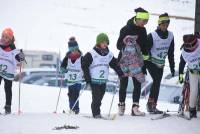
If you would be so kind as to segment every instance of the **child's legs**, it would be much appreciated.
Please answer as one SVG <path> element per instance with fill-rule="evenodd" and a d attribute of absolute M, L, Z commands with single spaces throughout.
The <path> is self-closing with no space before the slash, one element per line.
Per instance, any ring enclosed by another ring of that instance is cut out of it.
<path fill-rule="evenodd" d="M 73 85 L 68 87 L 68 91 L 69 101 L 69 105 L 70 109 L 72 109 L 75 103 L 79 96 L 79 93 L 81 89 L 81 84 L 75 84 Z M 73 110 L 79 110 L 79 102 L 78 100 Z"/>
<path fill-rule="evenodd" d="M 101 102 L 105 93 L 106 84 L 100 84 L 102 85 L 95 84 L 91 84 L 92 92 L 92 100 L 91 107 L 93 116 L 98 115 L 102 112 L 100 110 Z"/>
<path fill-rule="evenodd" d="M 200 79 L 200 75 L 193 74 L 190 72 L 189 73 L 190 88 L 190 95 L 189 102 L 189 106 L 192 108 L 196 107 L 197 98 L 198 92 L 198 82 Z"/>
<path fill-rule="evenodd" d="M 153 103 L 157 104 L 158 96 L 159 96 L 160 84 L 162 79 L 163 73 L 163 68 L 160 68 L 158 67 L 154 64 L 150 62 L 149 63 L 148 70 L 153 80 L 152 87 L 151 85 L 150 93 L 148 101 L 148 103 Z"/>
<path fill-rule="evenodd" d="M 5 92 L 6 98 L 6 105 L 11 106 L 12 96 L 12 82 L 13 81 L 9 80 L 4 79 L 5 84 L 4 85 Z"/>

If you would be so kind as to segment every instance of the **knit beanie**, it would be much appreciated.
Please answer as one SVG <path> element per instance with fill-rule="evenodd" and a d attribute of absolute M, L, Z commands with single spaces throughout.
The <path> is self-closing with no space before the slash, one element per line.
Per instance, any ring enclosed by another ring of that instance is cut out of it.
<path fill-rule="evenodd" d="M 168 15 L 168 13 L 163 13 L 165 14 L 161 14 L 159 17 L 158 21 L 158 25 L 165 23 L 169 23 L 168 24 L 170 23 L 170 19 Z"/>
<path fill-rule="evenodd" d="M 99 33 L 101 34 L 97 35 L 96 40 L 96 45 L 98 45 L 105 42 L 109 45 L 109 40 L 108 36 L 104 33 Z"/>
<path fill-rule="evenodd" d="M 183 42 L 183 47 L 188 50 L 192 50 L 196 48 L 197 46 L 197 37 L 193 34 L 187 34 L 183 36 L 183 40 L 184 44 Z"/>
<path fill-rule="evenodd" d="M 148 20 L 149 19 L 149 15 L 148 11 L 144 10 L 144 9 L 140 7 L 135 9 L 136 15 L 136 19 L 141 19 Z"/>
<path fill-rule="evenodd" d="M 77 42 L 75 38 L 76 37 L 70 37 L 68 43 L 68 50 L 70 51 L 79 50 L 79 47 Z"/>
<path fill-rule="evenodd" d="M 3 34 L 6 35 L 11 39 L 14 37 L 13 30 L 10 28 L 5 28 L 2 33 L 3 36 Z"/>

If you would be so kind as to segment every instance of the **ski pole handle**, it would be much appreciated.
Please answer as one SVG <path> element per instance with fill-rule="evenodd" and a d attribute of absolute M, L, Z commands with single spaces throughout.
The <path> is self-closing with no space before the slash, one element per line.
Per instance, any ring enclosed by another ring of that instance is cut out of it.
<path fill-rule="evenodd" d="M 21 49 L 20 49 L 20 54 L 21 52 L 24 56 L 23 50 Z M 27 65 L 27 62 L 25 58 L 25 55 L 24 57 L 24 61 Z"/>

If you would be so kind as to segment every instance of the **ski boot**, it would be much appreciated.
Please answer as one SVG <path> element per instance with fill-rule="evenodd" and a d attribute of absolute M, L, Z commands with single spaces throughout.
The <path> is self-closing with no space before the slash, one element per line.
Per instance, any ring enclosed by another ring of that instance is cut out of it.
<path fill-rule="evenodd" d="M 147 112 L 149 112 L 151 114 L 163 114 L 163 111 L 161 111 L 156 108 L 156 104 L 152 103 L 150 103 L 148 102 L 146 106 L 147 110 Z"/>
<path fill-rule="evenodd" d="M 140 111 L 139 109 L 139 105 L 137 104 L 133 104 L 132 106 L 131 115 L 134 116 L 145 116 L 145 113 Z"/>
<path fill-rule="evenodd" d="M 197 111 L 195 106 L 195 108 L 191 108 L 190 106 L 189 110 L 189 114 L 190 118 L 197 118 Z"/>
<path fill-rule="evenodd" d="M 72 111 L 76 114 L 79 114 L 79 109 L 75 109 Z"/>
<path fill-rule="evenodd" d="M 96 119 L 102 118 L 101 114 L 97 114 L 99 115 L 94 115 L 92 116 Z"/>
<path fill-rule="evenodd" d="M 125 111 L 125 103 L 123 102 L 119 102 L 118 107 L 118 114 L 121 116 L 123 116 Z"/>
<path fill-rule="evenodd" d="M 5 105 L 4 110 L 5 108 L 5 114 L 11 114 L 11 106 L 9 105 Z"/>

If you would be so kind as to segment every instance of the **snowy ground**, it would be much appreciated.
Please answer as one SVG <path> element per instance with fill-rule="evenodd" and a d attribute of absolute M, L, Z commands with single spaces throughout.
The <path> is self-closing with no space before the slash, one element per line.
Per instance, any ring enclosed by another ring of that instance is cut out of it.
<path fill-rule="evenodd" d="M 119 35 L 120 28 L 125 25 L 128 19 L 135 15 L 134 9 L 140 6 L 152 13 L 160 14 L 166 12 L 172 15 L 182 16 L 194 18 L 195 0 L 160 0 L 158 1 L 152 0 L 83 0 L 11 0 L 0 0 L 0 22 L 1 20 L 0 31 L 7 27 L 12 27 L 14 31 L 16 39 L 16 44 L 18 48 L 34 50 L 61 51 L 62 57 L 64 56 L 67 50 L 67 40 L 72 35 L 76 36 L 81 50 L 85 53 L 94 47 L 96 35 L 101 32 L 107 33 L 110 38 L 110 43 L 109 47 L 116 57 L 119 51 L 116 48 L 116 42 Z M 22 85 L 21 96 L 21 107 L 23 114 L 19 116 L 17 115 L 0 116 L 0 134 L 52 134 L 56 133 L 63 134 L 69 133 L 74 134 L 131 134 L 137 133 L 142 134 L 150 133 L 149 134 L 198 134 L 200 131 L 200 118 L 189 121 L 175 117 L 175 116 L 161 120 L 155 121 L 149 119 L 153 116 L 148 115 L 145 117 L 130 117 L 131 99 L 127 97 L 126 110 L 126 116 L 118 117 L 114 121 L 110 121 L 87 119 L 80 116 L 84 114 L 91 114 L 90 106 L 91 100 L 91 94 L 87 91 L 82 94 L 80 102 L 81 114 L 77 116 L 60 114 L 63 109 L 68 110 L 67 88 L 62 90 L 58 110 L 58 114 L 54 114 L 59 88 L 44 87 L 27 85 Z M 194 30 L 194 21 L 175 19 L 171 19 L 169 30 L 174 31 L 175 41 L 175 50 L 176 68 L 178 68 L 178 64 L 180 53 L 179 49 L 182 43 L 182 35 L 186 33 L 192 33 Z M 17 113 L 18 99 L 18 82 L 13 85 L 13 103 L 12 108 L 14 113 Z M 112 96 L 111 94 L 105 94 L 101 108 L 103 113 L 107 115 Z M 66 130 L 58 131 L 52 130 L 53 127 L 65 124 L 76 125 L 80 127 L 78 130 Z M 158 16 L 151 15 L 147 27 L 148 33 L 156 29 Z M 163 110 L 177 110 L 177 105 L 159 102 L 158 107 Z M 0 107 L 2 111 L 5 103 L 3 87 L 1 84 L 0 89 Z M 112 113 L 117 113 L 118 94 L 116 95 L 112 111 Z M 141 110 L 145 111 L 146 100 L 140 100 Z"/>
<path fill-rule="evenodd" d="M 126 115 L 122 117 L 117 116 L 114 121 L 109 121 L 85 118 L 83 115 L 91 115 L 90 105 L 91 101 L 91 93 L 88 91 L 84 91 L 81 97 L 80 102 L 80 115 L 72 115 L 62 114 L 63 109 L 68 111 L 68 104 L 67 89 L 62 89 L 61 94 L 60 101 L 57 114 L 54 114 L 59 88 L 41 86 L 37 86 L 22 84 L 21 87 L 21 109 L 23 113 L 21 115 L 17 115 L 18 99 L 18 83 L 14 83 L 13 88 L 13 101 L 12 110 L 14 114 L 6 116 L 0 115 L 0 133 L 3 134 L 63 134 L 67 133 L 78 134 L 103 134 L 101 133 L 110 134 L 123 134 L 121 133 L 130 134 L 136 133 L 145 134 L 147 133 L 152 134 L 179 134 L 177 133 L 186 134 L 195 134 L 199 133 L 200 129 L 199 125 L 200 121 L 200 118 L 194 119 L 189 121 L 173 116 L 162 120 L 152 121 L 151 118 L 156 116 L 146 114 L 148 115 L 144 117 L 134 117 L 130 116 L 131 103 L 131 99 L 127 97 L 126 106 Z M 107 115 L 109 110 L 112 94 L 107 93 L 104 97 L 102 104 L 101 110 L 103 115 Z M 158 107 L 163 110 L 177 110 L 178 106 L 175 104 L 170 104 L 163 102 L 159 102 Z M 80 127 L 79 129 L 75 130 L 51 130 L 56 126 L 61 126 L 65 124 L 70 125 L 76 125 Z M 0 97 L 1 107 L 3 111 L 4 100 L 5 102 L 4 95 L 3 87 L 1 84 Z M 113 114 L 118 112 L 117 111 L 118 95 L 116 95 L 114 101 L 112 112 Z M 146 99 L 142 99 L 140 102 L 141 107 L 140 108 L 142 111 L 146 111 L 145 107 Z M 197 115 L 200 117 L 200 114 Z"/>

